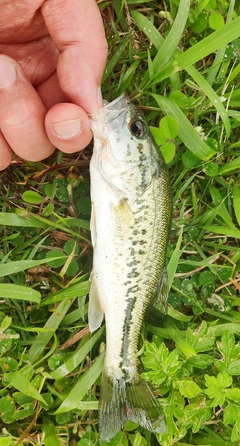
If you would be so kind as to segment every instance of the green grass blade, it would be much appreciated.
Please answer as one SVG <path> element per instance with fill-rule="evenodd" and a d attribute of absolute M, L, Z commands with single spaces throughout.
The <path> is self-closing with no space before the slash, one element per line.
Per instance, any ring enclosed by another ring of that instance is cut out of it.
<path fill-rule="evenodd" d="M 168 283 L 169 288 L 170 290 L 174 279 L 174 276 L 176 272 L 178 264 L 179 264 L 179 260 L 181 256 L 182 250 L 180 249 L 181 247 L 182 242 L 183 226 L 180 228 L 180 232 L 176 245 L 176 247 L 168 263 L 167 267 Z"/>
<path fill-rule="evenodd" d="M 135 73 L 138 67 L 141 62 L 140 60 L 135 60 L 127 70 L 124 75 L 122 80 L 116 93 L 117 94 L 119 95 L 126 91 L 131 83 Z"/>
<path fill-rule="evenodd" d="M 12 274 L 15 274 L 40 265 L 46 263 L 62 258 L 60 257 L 55 257 L 49 258 L 51 257 L 43 259 L 35 260 L 22 260 L 9 262 L 4 264 L 0 264 L 0 277 L 3 277 L 8 276 Z M 66 259 L 66 256 L 61 257 L 64 259 Z"/>
<path fill-rule="evenodd" d="M 85 359 L 87 355 L 93 347 L 102 334 L 104 329 L 103 327 L 95 333 L 90 339 L 65 362 L 51 373 L 52 378 L 58 380 L 62 378 L 70 373 Z"/>
<path fill-rule="evenodd" d="M 32 365 L 42 354 L 46 346 L 52 337 L 54 333 L 60 324 L 63 318 L 72 304 L 72 299 L 71 301 L 69 298 L 62 301 L 55 310 L 46 323 L 43 328 L 49 330 L 43 333 L 39 333 L 29 351 L 27 357 Z"/>
<path fill-rule="evenodd" d="M 69 227 L 73 227 L 73 226 L 89 230 L 90 228 L 90 226 L 89 221 L 83 219 L 71 217 L 69 217 L 65 219 Z"/>
<path fill-rule="evenodd" d="M 65 224 L 60 224 L 56 221 L 52 221 L 49 219 L 31 213 L 23 209 L 18 208 L 15 213 L 0 212 L 0 225 L 7 226 L 25 227 L 29 227 L 47 229 L 51 228 L 60 230 L 68 233 L 75 237 L 77 237 L 88 242 L 90 241 L 83 237 L 79 233 L 71 231 L 71 226 L 76 225 L 84 228 L 89 229 L 89 223 L 79 219 L 69 218 L 61 219 Z"/>
<path fill-rule="evenodd" d="M 13 372 L 5 374 L 5 379 L 14 387 L 25 395 L 26 395 L 43 403 L 46 404 L 45 400 L 37 390 L 26 377 L 22 375 L 19 371 L 15 371 L 17 372 Z"/>
<path fill-rule="evenodd" d="M 211 86 L 213 82 L 217 75 L 217 74 L 221 68 L 221 64 L 224 59 L 224 54 L 226 49 L 226 45 L 225 45 L 218 50 L 214 61 L 212 65 L 209 69 L 207 80 Z M 228 10 L 227 19 L 226 23 L 230 23 L 232 21 L 234 14 L 234 10 L 235 0 L 230 0 L 230 5 Z M 221 72 L 221 76 L 223 75 Z"/>
<path fill-rule="evenodd" d="M 167 313 L 169 317 L 170 315 L 172 318 L 182 322 L 190 322 L 193 318 L 192 316 L 188 316 L 182 313 L 181 313 L 169 305 L 168 304 L 168 309 Z"/>
<path fill-rule="evenodd" d="M 220 167 L 219 171 L 219 175 L 222 175 L 227 174 L 236 170 L 236 169 L 240 169 L 240 156 L 232 161 L 229 161 L 231 162 L 225 164 L 221 167 Z"/>
<path fill-rule="evenodd" d="M 179 107 L 175 103 L 169 99 L 159 95 L 151 94 L 165 114 L 173 116 L 177 119 L 179 126 L 179 136 L 182 141 L 194 155 L 203 160 L 207 160 L 211 158 L 215 153 L 200 137 L 197 132 L 193 127 Z"/>
<path fill-rule="evenodd" d="M 165 67 L 156 74 L 153 77 L 144 87 L 147 88 L 152 85 L 160 82 L 170 76 L 175 72 L 185 69 L 194 64 L 228 43 L 236 39 L 240 36 L 240 16 L 230 23 L 225 25 L 224 27 L 214 32 L 191 47 L 183 53 L 176 54 L 175 59 L 167 64 L 167 66 Z M 140 87 L 143 88 L 143 85 Z"/>
<path fill-rule="evenodd" d="M 42 228 L 47 229 L 48 225 L 41 221 L 35 219 L 30 216 L 28 217 L 30 218 L 25 218 L 16 214 L 17 213 L 11 213 L 1 212 L 0 215 L 0 225 L 9 226 L 31 227 Z"/>
<path fill-rule="evenodd" d="M 236 186 L 234 186 L 233 189 L 233 203 L 235 215 L 239 226 L 240 226 L 240 188 Z"/>
<path fill-rule="evenodd" d="M 5 283 L 1 283 L 0 286 L 0 297 L 3 298 L 7 298 L 15 300 L 30 301 L 39 304 L 41 300 L 41 293 L 29 287 L 18 285 Z"/>
<path fill-rule="evenodd" d="M 200 87 L 203 92 L 210 100 L 213 106 L 214 106 L 221 117 L 222 120 L 225 127 L 227 137 L 229 137 L 231 131 L 231 127 L 229 118 L 227 113 L 219 97 L 215 92 L 208 82 L 193 66 L 189 66 L 191 67 L 186 68 L 186 70 L 194 80 Z"/>
<path fill-rule="evenodd" d="M 225 235 L 223 236 L 240 239 L 240 230 L 232 228 L 228 228 L 224 226 L 218 226 L 210 225 L 205 227 L 205 229 L 216 234 Z"/>
<path fill-rule="evenodd" d="M 36 253 L 45 241 L 49 236 L 50 235 L 43 237 L 44 233 L 48 231 L 46 230 L 47 231 L 42 231 L 41 234 L 37 234 L 34 236 L 26 240 L 17 247 L 14 250 L 14 255 L 17 256 L 17 254 L 21 253 L 25 251 L 27 247 L 34 246 L 34 247 L 27 257 L 31 261 L 34 257 Z M 35 244 L 36 241 L 40 239 L 38 238 L 41 238 L 39 243 Z"/>
<path fill-rule="evenodd" d="M 238 64 L 232 71 L 230 75 L 228 80 L 230 84 L 236 77 L 237 77 L 240 71 L 240 64 Z"/>
<path fill-rule="evenodd" d="M 85 295 L 89 293 L 90 289 L 90 285 L 91 283 L 90 281 L 86 281 L 84 282 L 80 282 L 56 293 L 47 297 L 42 303 L 42 307 L 47 305 L 56 303 L 63 300 L 63 299 L 68 298 L 70 299 L 76 297 L 76 296 L 80 297 Z"/>
<path fill-rule="evenodd" d="M 211 195 L 214 206 L 215 206 L 214 211 L 214 212 L 218 211 L 216 215 L 219 215 L 229 227 L 236 229 L 236 228 L 229 213 L 225 204 L 226 196 L 224 200 L 219 191 L 216 187 L 212 186 L 209 186 L 209 190 Z"/>
<path fill-rule="evenodd" d="M 227 332 L 232 333 L 240 333 L 240 324 L 238 323 L 225 323 L 223 324 L 219 324 L 208 328 L 208 335 L 211 336 L 218 337 L 223 335 L 223 334 Z"/>
<path fill-rule="evenodd" d="M 43 419 L 42 429 L 44 434 L 44 446 L 60 446 L 61 444 L 57 436 L 55 427 L 52 421 L 45 417 Z"/>
<path fill-rule="evenodd" d="M 181 0 L 179 7 L 178 12 L 170 31 L 166 39 L 164 39 L 151 22 L 142 14 L 137 11 L 132 10 L 131 14 L 135 22 L 138 26 L 145 34 L 156 48 L 158 52 L 154 59 L 153 64 L 154 73 L 158 73 L 161 68 L 165 66 L 172 56 L 177 47 L 182 35 L 188 16 L 190 4 L 190 0 Z M 153 77 L 150 72 L 145 74 L 143 80 L 143 84 L 147 82 L 149 78 Z"/>
<path fill-rule="evenodd" d="M 29 260 L 35 259 L 34 258 L 39 249 L 44 243 L 45 241 L 49 236 L 48 235 L 44 237 L 40 239 L 40 240 L 34 247 L 30 253 L 28 257 Z"/>
<path fill-rule="evenodd" d="M 164 42 L 164 39 L 151 22 L 144 15 L 137 11 L 133 10 L 132 9 L 131 14 L 131 15 L 133 19 L 138 26 L 144 33 L 149 39 L 156 48 L 159 51 L 161 47 Z"/>
<path fill-rule="evenodd" d="M 178 12 L 170 31 L 160 48 L 158 53 L 154 59 L 153 65 L 155 72 L 157 72 L 168 63 L 177 47 L 180 40 L 186 24 L 188 17 L 190 6 L 190 0 L 180 0 Z"/>
<path fill-rule="evenodd" d="M 117 49 L 111 58 L 108 60 L 103 77 L 103 82 L 109 75 L 109 73 L 111 73 L 118 62 L 121 56 L 128 44 L 131 37 L 129 33 L 118 45 Z"/>
<path fill-rule="evenodd" d="M 211 267 L 217 267 L 217 264 L 212 263 L 216 258 L 217 260 L 218 255 L 216 254 L 213 255 L 198 261 L 192 260 L 180 260 L 179 263 L 180 264 L 190 265 L 194 267 L 208 267 L 211 263 Z"/>
<path fill-rule="evenodd" d="M 104 358 L 104 353 L 102 353 L 91 366 L 79 379 L 70 392 L 66 398 L 62 403 L 55 413 L 58 414 L 70 411 L 78 407 L 79 404 L 83 398 L 97 379 L 100 375 L 102 371 L 103 360 Z"/>
<path fill-rule="evenodd" d="M 214 32 L 191 47 L 187 51 L 176 56 L 176 59 L 178 70 L 182 70 L 191 65 L 204 58 L 218 49 L 232 41 L 240 36 L 240 16 L 230 23 L 226 24 L 225 26 L 218 30 Z"/>
<path fill-rule="evenodd" d="M 83 410 L 83 411 L 87 410 L 90 411 L 94 410 L 98 410 L 99 404 L 99 402 L 97 401 L 81 401 L 78 405 L 78 410 Z"/>
<path fill-rule="evenodd" d="M 58 215 L 57 214 L 53 214 L 61 223 L 61 224 L 57 221 L 51 221 L 50 219 L 37 215 L 34 214 L 25 210 L 26 209 L 16 209 L 16 214 L 17 212 L 18 216 L 23 217 L 22 220 L 22 224 L 19 225 L 22 226 L 29 226 L 43 228 L 50 228 L 57 229 L 72 235 L 73 237 L 77 237 L 83 240 L 89 241 L 76 232 L 73 232 L 70 227 L 72 225 L 68 223 L 72 220 L 68 218 L 62 218 Z M 25 224 L 25 222 L 30 222 L 30 226 L 29 224 Z M 6 218 L 6 225 L 8 224 Z"/>

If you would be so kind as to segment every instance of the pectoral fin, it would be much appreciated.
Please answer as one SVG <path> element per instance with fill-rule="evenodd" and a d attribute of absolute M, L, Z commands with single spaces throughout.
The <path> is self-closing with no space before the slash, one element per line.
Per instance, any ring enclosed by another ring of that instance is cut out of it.
<path fill-rule="evenodd" d="M 118 205 L 112 205 L 112 211 L 114 215 L 116 230 L 119 235 L 124 235 L 129 232 L 128 231 L 130 227 L 134 224 L 135 219 L 131 209 L 128 204 L 127 200 L 125 198 L 121 199 Z"/>
<path fill-rule="evenodd" d="M 91 286 L 89 296 L 89 300 L 88 319 L 90 332 L 92 332 L 99 328 L 102 322 L 104 315 L 104 311 L 103 311 L 100 298 L 96 284 L 96 281 L 94 276 L 92 273 L 91 278 Z"/>

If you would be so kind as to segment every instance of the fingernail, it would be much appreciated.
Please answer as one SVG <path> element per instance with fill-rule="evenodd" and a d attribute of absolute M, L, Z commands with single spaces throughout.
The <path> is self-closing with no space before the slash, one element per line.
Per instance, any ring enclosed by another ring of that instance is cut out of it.
<path fill-rule="evenodd" d="M 0 88 L 6 88 L 10 86 L 15 82 L 16 78 L 16 71 L 15 64 L 9 59 L 4 57 L 0 57 Z"/>
<path fill-rule="evenodd" d="M 78 117 L 78 119 L 66 121 L 54 124 L 53 123 L 53 128 L 58 137 L 62 138 L 63 139 L 70 139 L 76 137 L 79 133 L 80 135 L 82 128 L 81 121 Z"/>

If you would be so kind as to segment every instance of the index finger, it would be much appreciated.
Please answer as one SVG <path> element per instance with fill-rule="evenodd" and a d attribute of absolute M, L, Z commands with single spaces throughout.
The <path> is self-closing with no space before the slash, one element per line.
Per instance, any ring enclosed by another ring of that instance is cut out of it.
<path fill-rule="evenodd" d="M 83 108 L 86 112 L 91 113 L 96 112 L 101 105 L 100 87 L 107 56 L 107 44 L 101 15 L 95 0 L 45 0 L 41 7 L 42 14 L 49 32 L 60 53 L 57 69 L 59 80 L 62 90 L 66 93 L 70 100 Z"/>

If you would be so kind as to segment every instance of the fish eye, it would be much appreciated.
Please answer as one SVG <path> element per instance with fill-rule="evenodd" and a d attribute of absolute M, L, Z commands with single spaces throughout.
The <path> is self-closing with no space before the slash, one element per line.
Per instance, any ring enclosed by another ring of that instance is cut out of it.
<path fill-rule="evenodd" d="M 147 131 L 147 127 L 145 123 L 142 120 L 138 119 L 134 119 L 130 121 L 129 125 L 129 129 L 133 136 L 139 138 L 145 135 Z"/>

